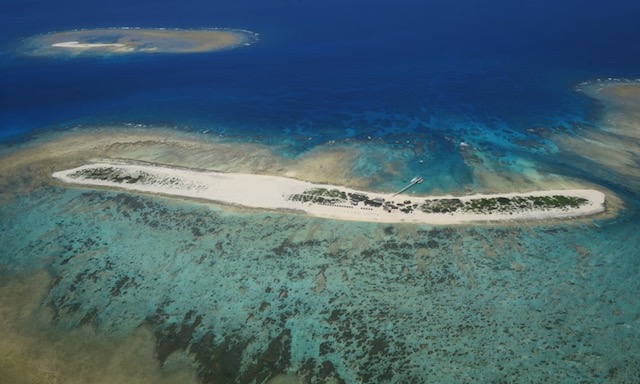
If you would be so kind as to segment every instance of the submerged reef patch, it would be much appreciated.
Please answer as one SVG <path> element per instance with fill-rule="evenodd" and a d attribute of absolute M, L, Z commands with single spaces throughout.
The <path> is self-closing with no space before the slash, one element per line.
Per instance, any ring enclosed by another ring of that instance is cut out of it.
<path fill-rule="evenodd" d="M 588 129 L 581 130 L 574 135 L 555 135 L 554 140 L 564 152 L 573 156 L 567 158 L 570 163 L 588 164 L 592 176 L 618 184 L 636 195 L 640 187 L 640 174 L 638 170 L 640 155 L 640 80 L 608 79 L 588 82 L 579 85 L 576 89 L 596 101 L 602 112 L 598 115 L 599 124 L 597 129 Z"/>
<path fill-rule="evenodd" d="M 560 382 L 570 378 L 593 382 L 614 370 L 637 369 L 637 344 L 627 342 L 637 338 L 637 313 L 633 305 L 639 283 L 628 265 L 638 244 L 630 227 L 597 227 L 589 224 L 536 226 L 439 227 L 342 222 L 273 213 L 237 214 L 168 199 L 111 192 L 51 189 L 19 198 L 12 205 L 0 208 L 0 214 L 7 215 L 15 208 L 26 212 L 0 225 L 3 255 L 15 255 L 27 270 L 37 264 L 50 270 L 51 278 L 44 281 L 37 297 L 28 298 L 31 307 L 47 310 L 46 325 L 56 330 L 68 349 L 77 350 L 84 346 L 76 333 L 99 342 L 101 335 L 138 335 L 145 355 L 157 359 L 152 374 L 167 378 L 180 364 L 193 367 L 200 382 L 267 383 L 281 377 L 308 383 L 505 381 L 516 382 L 522 377 L 535 377 L 542 382 Z M 625 343 L 625 351 L 602 358 L 606 352 Z M 604 291 L 598 284 L 609 276 L 617 276 Z M 52 354 L 57 344 L 47 343 L 40 354 Z M 88 375 L 68 382 L 97 382 Z M 6 260 L 6 271 L 17 267 L 17 262 Z M 16 303 L 4 309 L 10 314 L 20 303 Z M 27 357 L 37 356 L 33 349 L 27 349 Z"/>
<path fill-rule="evenodd" d="M 521 382 L 523 377 L 539 382 L 638 381 L 639 340 L 637 229 L 635 222 L 609 220 L 537 223 L 526 222 L 477 226 L 437 226 L 337 221 L 299 215 L 227 209 L 157 196 L 112 191 L 63 188 L 51 183 L 51 172 L 84 164 L 92 157 L 126 158 L 200 168 L 221 167 L 224 171 L 304 175 L 309 166 L 280 157 L 265 148 L 238 144 L 196 142 L 161 132 L 67 133 L 63 138 L 26 146 L 19 154 L 7 154 L 0 163 L 0 277 L 0 322 L 16 319 L 0 328 L 5 341 L 0 348 L 0 370 L 22 359 L 45 367 L 40 371 L 71 383 L 132 381 L 162 383 L 218 382 L 233 383 L 295 383 Z M 340 180 L 353 173 L 347 151 L 338 151 L 343 174 L 317 160 L 329 155 L 316 151 L 313 162 L 326 165 L 321 176 Z M 109 176 L 126 186 L 147 182 L 149 174 L 129 175 L 112 170 L 93 174 L 98 179 Z M 4 276 L 33 275 L 18 285 L 39 287 L 35 295 L 26 295 L 14 288 L 2 290 Z M 313 190 L 313 198 L 342 199 L 341 190 Z M 33 324 L 41 324 L 44 336 L 33 338 Z M 361 205 L 373 194 L 350 196 Z M 79 359 L 91 362 L 77 368 Z"/>
<path fill-rule="evenodd" d="M 98 56 L 116 54 L 156 53 L 191 53 L 217 51 L 251 44 L 257 40 L 257 34 L 246 30 L 224 29 L 194 29 L 184 30 L 176 29 L 109 28 L 105 29 L 80 30 L 57 32 L 31 37 L 24 40 L 24 53 L 36 56 L 72 56 L 81 55 Z"/>

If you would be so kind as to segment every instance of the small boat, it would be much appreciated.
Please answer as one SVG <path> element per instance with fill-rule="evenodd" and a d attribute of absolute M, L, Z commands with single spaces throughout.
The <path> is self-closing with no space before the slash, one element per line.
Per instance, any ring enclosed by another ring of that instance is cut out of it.
<path fill-rule="evenodd" d="M 416 177 L 418 176 L 415 177 L 411 180 L 411 184 L 418 184 L 423 182 L 425 180 L 421 177 Z"/>

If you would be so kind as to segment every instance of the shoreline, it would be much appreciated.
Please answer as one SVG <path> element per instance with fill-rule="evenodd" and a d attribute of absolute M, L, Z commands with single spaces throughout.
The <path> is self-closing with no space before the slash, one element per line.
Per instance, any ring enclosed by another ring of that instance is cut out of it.
<path fill-rule="evenodd" d="M 494 194 L 477 194 L 461 196 L 444 195 L 440 196 L 419 196 L 403 194 L 367 192 L 330 184 L 316 184 L 285 177 L 238 173 L 227 173 L 121 160 L 104 160 L 75 168 L 54 172 L 51 176 L 63 183 L 88 187 L 102 187 L 181 198 L 194 199 L 215 204 L 221 204 L 286 213 L 298 213 L 327 219 L 384 223 L 406 223 L 444 225 L 487 222 L 546 220 L 561 220 L 596 215 L 606 212 L 605 193 L 591 189 L 559 189 L 527 192 L 514 192 Z M 539 201 L 553 198 L 572 199 L 582 203 L 569 206 L 535 208 L 531 203 L 526 209 L 516 208 L 498 212 L 488 212 L 484 210 L 467 212 L 426 212 L 423 201 L 436 203 L 454 201 L 460 206 L 475 206 L 498 200 Z M 315 201 L 295 201 L 294 197 L 309 196 L 309 192 L 319 190 L 339 192 L 343 196 L 359 196 L 370 195 L 385 203 L 375 206 L 343 198 L 314 197 Z"/>

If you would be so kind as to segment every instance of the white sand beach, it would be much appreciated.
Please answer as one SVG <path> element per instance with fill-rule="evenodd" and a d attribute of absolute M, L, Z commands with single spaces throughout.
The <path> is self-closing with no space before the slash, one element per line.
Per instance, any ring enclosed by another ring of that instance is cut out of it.
<path fill-rule="evenodd" d="M 547 220 L 572 218 L 593 215 L 605 212 L 605 194 L 597 190 L 589 189 L 549 190 L 520 193 L 482 194 L 462 196 L 422 196 L 360 191 L 340 186 L 316 184 L 289 178 L 273 176 L 206 171 L 135 162 L 110 160 L 88 164 L 75 168 L 53 173 L 54 178 L 65 183 L 86 186 L 94 186 L 127 190 L 173 197 L 197 199 L 218 203 L 259 209 L 289 211 L 331 219 L 355 221 L 394 223 L 415 223 L 439 225 L 494 221 Z M 463 203 L 477 199 L 525 197 L 536 196 L 561 196 L 581 198 L 588 200 L 578 207 L 571 207 L 531 209 L 516 209 L 503 212 L 470 213 L 466 212 L 444 213 L 425 213 L 418 209 L 405 213 L 398 209 L 386 210 L 381 207 L 372 207 L 362 204 L 354 205 L 348 202 L 333 204 L 293 201 L 290 196 L 303 194 L 314 188 L 336 189 L 349 194 L 363 194 L 390 202 L 402 203 L 408 200 L 417 203 L 427 200 L 457 198 Z M 119 181 L 82 176 L 106 169 L 117 172 Z"/>
<path fill-rule="evenodd" d="M 81 43 L 77 41 L 70 41 L 57 43 L 52 44 L 53 47 L 57 47 L 78 49 L 82 49 L 105 48 L 124 48 L 126 44 L 114 43 Z"/>

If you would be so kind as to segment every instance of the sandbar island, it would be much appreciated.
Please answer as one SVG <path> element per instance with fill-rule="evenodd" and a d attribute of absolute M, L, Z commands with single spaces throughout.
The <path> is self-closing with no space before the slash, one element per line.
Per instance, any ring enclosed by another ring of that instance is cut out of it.
<path fill-rule="evenodd" d="M 365 192 L 339 186 L 312 183 L 284 177 L 208 171 L 124 160 L 108 160 L 88 164 L 75 168 L 52 173 L 54 178 L 64 183 L 89 187 L 110 188 L 218 203 L 243 207 L 297 213 L 332 219 L 356 221 L 394 223 L 413 223 L 443 225 L 479 222 L 537 220 L 565 219 L 593 215 L 606 212 L 605 193 L 591 189 L 550 190 L 521 193 L 481 194 L 462 196 L 419 196 L 403 194 Z"/>

